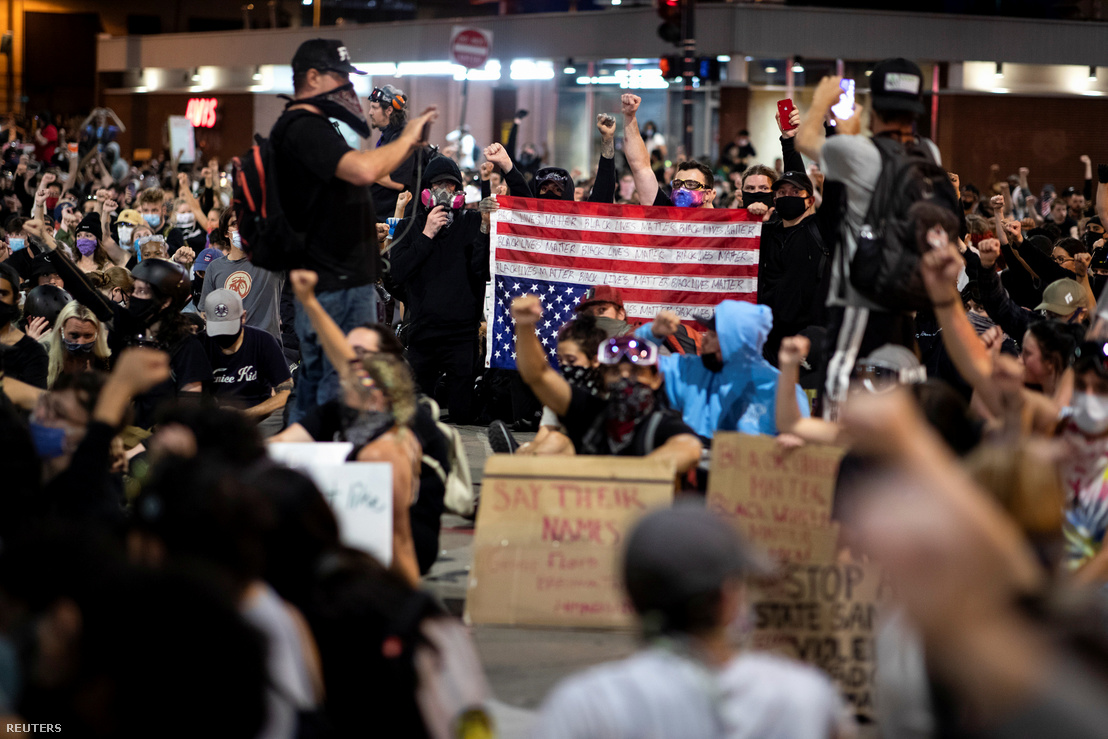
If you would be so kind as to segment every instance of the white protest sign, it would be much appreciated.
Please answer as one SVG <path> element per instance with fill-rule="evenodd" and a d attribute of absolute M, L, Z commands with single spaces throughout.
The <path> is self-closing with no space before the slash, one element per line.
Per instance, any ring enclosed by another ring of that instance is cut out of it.
<path fill-rule="evenodd" d="M 192 164 L 196 161 L 195 139 L 193 123 L 185 116 L 169 116 L 168 121 L 170 148 L 173 155 L 183 152 L 179 159 L 180 163 Z"/>
<path fill-rule="evenodd" d="M 336 442 L 318 443 L 285 443 L 268 445 L 270 457 L 309 476 L 321 490 L 338 519 L 343 543 L 370 553 L 387 567 L 391 562 L 392 532 L 392 467 L 386 463 L 343 462 L 354 446 L 350 443 Z"/>

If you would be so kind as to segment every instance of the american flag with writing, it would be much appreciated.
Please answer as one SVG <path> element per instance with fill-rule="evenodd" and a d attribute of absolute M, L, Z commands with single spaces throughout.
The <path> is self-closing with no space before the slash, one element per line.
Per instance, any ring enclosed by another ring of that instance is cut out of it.
<path fill-rule="evenodd" d="M 761 222 L 742 209 L 706 209 L 649 207 L 532 199 L 498 196 L 500 207 L 492 216 L 490 255 L 493 293 L 487 312 L 487 363 L 494 368 L 515 369 L 514 323 L 509 312 L 512 299 L 525 294 L 537 294 L 543 303 L 543 318 L 535 328 L 553 364 L 558 329 L 574 316 L 574 308 L 588 287 L 604 284 L 619 288 L 630 324 L 649 322 L 662 309 L 674 310 L 685 322 L 729 299 L 755 301 Z"/>

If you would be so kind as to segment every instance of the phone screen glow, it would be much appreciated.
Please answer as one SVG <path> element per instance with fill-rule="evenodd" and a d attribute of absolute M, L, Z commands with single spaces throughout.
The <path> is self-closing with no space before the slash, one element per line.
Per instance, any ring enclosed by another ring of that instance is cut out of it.
<path fill-rule="evenodd" d="M 831 110 L 835 118 L 842 120 L 847 120 L 854 114 L 855 98 L 855 80 L 847 78 L 840 81 L 840 87 L 842 92 L 837 103 L 832 106 Z"/>

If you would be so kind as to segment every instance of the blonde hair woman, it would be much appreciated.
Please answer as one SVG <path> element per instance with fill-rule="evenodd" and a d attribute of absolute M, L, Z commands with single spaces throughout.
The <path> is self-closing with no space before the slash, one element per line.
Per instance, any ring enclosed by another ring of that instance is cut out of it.
<path fill-rule="evenodd" d="M 58 316 L 49 349 L 48 387 L 52 387 L 61 373 L 72 374 L 90 370 L 108 370 L 111 353 L 107 343 L 107 330 L 91 310 L 75 301 L 71 301 L 62 310 Z"/>

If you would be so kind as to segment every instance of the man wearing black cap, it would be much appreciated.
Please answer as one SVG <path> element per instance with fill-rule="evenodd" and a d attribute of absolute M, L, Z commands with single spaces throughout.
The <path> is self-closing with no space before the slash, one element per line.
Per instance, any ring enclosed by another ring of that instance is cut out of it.
<path fill-rule="evenodd" d="M 294 230 L 305 234 L 306 248 L 302 266 L 319 274 L 317 293 L 324 308 L 345 332 L 376 319 L 376 268 L 378 252 L 373 205 L 368 186 L 397 168 L 421 143 L 423 126 L 435 118 L 434 109 L 411 121 L 392 142 L 363 152 L 351 149 L 329 119 L 342 120 L 363 138 L 370 136 L 370 128 L 348 75 L 362 73 L 351 62 L 347 49 L 338 40 L 314 39 L 302 43 L 292 60 L 294 97 L 269 134 L 275 148 L 279 196 L 286 217 Z M 310 409 L 339 395 L 338 375 L 328 362 L 304 311 L 297 305 L 296 328 L 301 344 L 301 364 L 295 405 L 289 417 L 295 423 Z"/>
<path fill-rule="evenodd" d="M 885 59 L 876 65 L 870 77 L 873 140 L 857 135 L 841 135 L 825 138 L 823 122 L 841 95 L 840 77 L 823 78 L 815 93 L 810 113 L 802 120 L 796 137 L 798 150 L 819 162 L 827 182 L 839 183 L 845 192 L 847 207 L 840 248 L 844 253 L 832 259 L 827 305 L 830 309 L 829 340 L 836 349 L 828 365 L 827 390 L 829 403 L 824 407 L 833 414 L 845 396 L 850 373 L 857 359 L 887 342 L 913 347 L 915 330 L 911 314 L 903 311 L 890 311 L 862 295 L 851 283 L 849 265 L 856 252 L 859 234 L 866 224 L 870 203 L 883 168 L 883 157 L 876 140 L 885 139 L 915 148 L 927 154 L 936 163 L 941 163 L 939 151 L 932 141 L 916 136 L 916 119 L 926 111 L 922 99 L 924 80 L 920 67 L 904 58 Z M 858 133 L 860 114 L 856 113 L 849 121 L 839 121 L 840 134 Z"/>
<path fill-rule="evenodd" d="M 386 254 L 389 265 L 388 286 L 404 300 L 408 325 L 408 359 L 422 391 L 433 398 L 440 377 L 445 373 L 450 422 L 469 423 L 473 416 L 473 389 L 477 358 L 479 327 L 483 311 L 485 284 L 489 277 L 489 208 L 496 205 L 492 198 L 482 201 L 482 212 L 464 209 L 463 183 L 458 165 L 448 157 L 438 156 L 428 164 L 414 214 L 396 226 L 397 237 Z"/>
<path fill-rule="evenodd" d="M 648 646 L 626 660 L 595 667 L 560 684 L 546 701 L 531 734 L 534 739 L 665 737 L 791 737 L 828 739 L 853 735 L 853 724 L 833 684 L 817 670 L 767 653 L 740 653 L 733 645 L 733 630 L 748 608 L 743 576 L 764 569 L 734 530 L 701 506 L 679 505 L 647 514 L 630 533 L 623 560 L 623 583 Z"/>
<path fill-rule="evenodd" d="M 769 306 L 773 314 L 773 327 L 764 347 L 764 357 L 775 365 L 781 339 L 823 322 L 823 304 L 826 299 L 825 273 L 829 261 L 815 215 L 814 188 L 808 175 L 799 171 L 787 171 L 772 184 L 775 217 L 763 225 L 760 245 L 757 302 Z"/>

